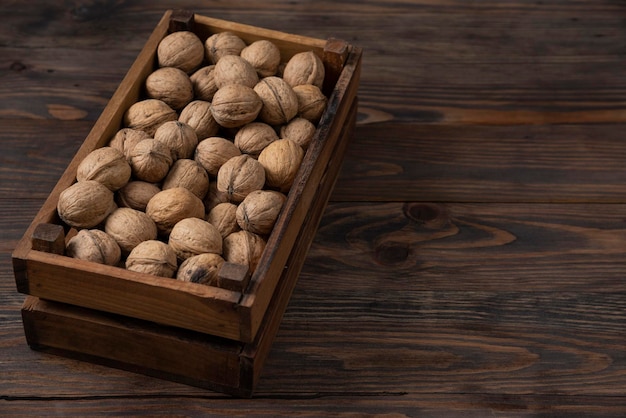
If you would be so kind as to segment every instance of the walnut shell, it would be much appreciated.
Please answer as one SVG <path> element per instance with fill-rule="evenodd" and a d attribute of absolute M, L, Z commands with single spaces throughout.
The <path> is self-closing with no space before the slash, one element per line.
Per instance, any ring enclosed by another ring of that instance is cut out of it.
<path fill-rule="evenodd" d="M 173 162 L 170 149 L 165 143 L 156 141 L 151 138 L 140 141 L 134 148 L 130 155 L 130 163 L 132 171 L 132 175 L 137 179 L 152 183 L 160 182 L 167 174 Z"/>
<path fill-rule="evenodd" d="M 93 228 L 102 222 L 116 207 L 114 200 L 114 193 L 105 186 L 95 180 L 78 181 L 60 193 L 57 205 L 57 211 L 62 221 L 71 226 L 78 228 Z"/>
<path fill-rule="evenodd" d="M 137 210 L 144 211 L 149 200 L 157 193 L 162 190 L 157 185 L 139 180 L 135 180 L 129 182 L 115 193 L 115 200 L 119 207 L 126 207 Z"/>
<path fill-rule="evenodd" d="M 309 120 L 302 118 L 296 117 L 287 124 L 282 126 L 280 130 L 280 137 L 291 139 L 299 145 L 305 150 L 307 149 L 316 131 L 316 126 Z"/>
<path fill-rule="evenodd" d="M 154 136 L 155 141 L 164 143 L 170 149 L 172 157 L 174 161 L 181 158 L 191 158 L 198 143 L 198 139 L 195 130 L 191 126 L 179 121 L 169 121 L 164 123 L 155 131 Z"/>
<path fill-rule="evenodd" d="M 234 232 L 240 230 L 236 215 L 237 211 L 237 205 L 229 202 L 224 202 L 216 205 L 208 212 L 206 220 L 217 228 L 223 238 L 224 238 Z"/>
<path fill-rule="evenodd" d="M 305 52 L 297 53 L 287 62 L 283 71 L 282 78 L 292 87 L 303 84 L 311 84 L 316 86 L 321 89 L 322 88 L 325 75 L 324 65 L 320 57 L 310 50 Z"/>
<path fill-rule="evenodd" d="M 161 191 L 154 196 L 148 203 L 146 209 L 146 213 L 155 223 L 159 232 L 164 235 L 168 235 L 175 224 L 183 219 L 194 217 L 204 219 L 204 205 L 201 199 L 200 199 L 187 189 L 179 187 Z"/>
<path fill-rule="evenodd" d="M 262 79 L 253 89 L 258 95 L 262 102 L 262 107 L 258 115 L 261 120 L 270 125 L 280 125 L 288 122 L 295 117 L 298 111 L 298 100 L 296 95 L 291 86 L 282 79 L 275 76 L 271 76 Z"/>
<path fill-rule="evenodd" d="M 285 138 L 275 141 L 266 147 L 259 155 L 258 160 L 265 170 L 267 185 L 278 189 L 283 192 L 289 191 L 302 162 L 304 155 L 303 149 L 296 143 L 290 139 Z"/>
<path fill-rule="evenodd" d="M 216 176 L 221 166 L 230 159 L 241 154 L 240 150 L 236 147 L 234 143 L 225 138 L 219 137 L 210 137 L 201 141 L 196 148 L 194 158 L 207 172 L 213 176 Z"/>
<path fill-rule="evenodd" d="M 98 229 L 82 229 L 67 242 L 66 253 L 70 257 L 102 264 L 111 265 L 117 265 L 121 258 L 121 252 L 120 248 L 114 239 L 109 235 L 103 231 Z"/>
<path fill-rule="evenodd" d="M 209 253 L 222 254 L 222 238 L 217 228 L 205 220 L 197 218 L 186 218 L 176 223 L 172 229 L 169 236 L 168 245 L 174 249 L 179 260 L 184 260 L 192 256 L 204 253 Z"/>
<path fill-rule="evenodd" d="M 218 274 L 225 261 L 220 255 L 212 253 L 205 253 L 190 257 L 181 263 L 176 275 L 177 280 L 208 285 L 217 285 L 219 278 Z"/>
<path fill-rule="evenodd" d="M 228 235 L 223 242 L 223 256 L 226 261 L 233 263 L 247 265 L 251 273 L 255 271 L 264 250 L 266 243 L 261 236 L 247 231 L 241 230 Z"/>
<path fill-rule="evenodd" d="M 279 138 L 274 128 L 267 124 L 260 122 L 252 122 L 240 128 L 235 135 L 234 144 L 241 152 L 252 156 L 256 158 L 263 149 L 272 142 Z"/>
<path fill-rule="evenodd" d="M 270 41 L 266 40 L 258 40 L 250 44 L 243 49 L 240 54 L 241 57 L 250 63 L 260 77 L 276 76 L 281 59 L 280 51 L 276 45 Z"/>
<path fill-rule="evenodd" d="M 287 198 L 284 194 L 276 191 L 266 190 L 258 190 L 250 193 L 238 206 L 236 212 L 236 220 L 241 229 L 261 235 L 266 235 L 271 232 L 285 202 Z"/>
<path fill-rule="evenodd" d="M 230 202 L 241 202 L 251 191 L 262 189 L 265 183 L 265 171 L 262 165 L 258 161 L 247 155 L 243 154 L 232 158 L 222 165 L 217 174 L 217 189 L 222 192 L 226 193 Z"/>
<path fill-rule="evenodd" d="M 239 55 L 240 53 L 246 45 L 244 41 L 232 32 L 225 31 L 225 32 L 216 33 L 208 37 L 204 44 L 205 50 L 205 55 L 208 61 L 214 64 L 218 62 L 220 58 L 226 55 Z"/>
<path fill-rule="evenodd" d="M 172 248 L 164 242 L 156 240 L 149 240 L 141 243 L 136 246 L 127 257 L 125 265 L 128 270 L 162 277 L 173 278 L 178 267 L 176 254 Z"/>
<path fill-rule="evenodd" d="M 219 89 L 214 95 L 211 107 L 212 114 L 217 123 L 226 128 L 234 128 L 242 126 L 255 120 L 261 110 L 263 103 L 257 93 L 250 87 L 238 84 L 229 84 Z M 296 113 L 297 111 L 297 99 L 294 94 L 296 105 Z"/>
<path fill-rule="evenodd" d="M 175 67 L 187 73 L 191 72 L 202 64 L 204 57 L 204 46 L 201 40 L 193 32 L 187 31 L 178 31 L 165 36 L 160 42 L 157 48 L 157 59 L 159 67 Z"/>
<path fill-rule="evenodd" d="M 162 67 L 149 74 L 145 81 L 145 87 L 146 93 L 149 98 L 161 100 L 173 109 L 177 110 L 181 109 L 189 103 L 193 99 L 194 95 L 193 86 L 189 77 L 185 72 L 177 68 L 171 67 Z"/>
<path fill-rule="evenodd" d="M 211 102 L 200 100 L 195 100 L 191 102 L 181 110 L 178 120 L 183 123 L 185 123 L 194 129 L 198 140 L 217 135 L 220 127 L 218 123 L 215 120 L 211 112 Z"/>
<path fill-rule="evenodd" d="M 173 165 L 164 180 L 162 186 L 163 190 L 179 187 L 185 188 L 189 190 L 200 199 L 204 199 L 209 187 L 209 179 L 206 170 L 196 161 L 189 159 L 178 159 Z"/>
<path fill-rule="evenodd" d="M 177 112 L 164 102 L 157 99 L 145 99 L 132 104 L 125 113 L 123 119 L 125 127 L 144 131 L 151 137 L 159 126 L 164 122 L 177 119 Z"/>
<path fill-rule="evenodd" d="M 123 153 L 115 148 L 106 146 L 93 150 L 78 164 L 76 177 L 78 181 L 93 180 L 100 182 L 112 191 L 116 191 L 125 185 L 129 181 L 131 174 L 131 167 Z"/>
<path fill-rule="evenodd" d="M 215 65 L 209 65 L 201 68 L 194 72 L 190 77 L 194 92 L 195 98 L 201 100 L 211 102 L 215 93 L 218 89 L 215 83 L 214 74 Z"/>
<path fill-rule="evenodd" d="M 308 120 L 315 124 L 318 123 L 327 105 L 328 100 L 318 87 L 308 84 L 304 84 L 293 87 L 293 89 L 296 94 L 298 101 L 298 114 L 300 117 Z"/>
<path fill-rule="evenodd" d="M 113 136 L 109 142 L 108 146 L 115 148 L 122 152 L 129 163 L 130 163 L 130 154 L 135 145 L 142 140 L 150 137 L 147 133 L 141 130 L 128 128 L 122 128 Z"/>
<path fill-rule="evenodd" d="M 144 212 L 129 208 L 118 208 L 107 217 L 104 227 L 104 231 L 112 237 L 113 237 L 121 249 L 123 253 L 127 254 L 140 243 L 144 241 L 157 239 L 157 229 L 153 220 Z"/>
<path fill-rule="evenodd" d="M 218 89 L 230 84 L 240 84 L 252 88 L 258 83 L 259 79 L 255 69 L 248 61 L 237 55 L 228 55 L 223 57 L 215 64 L 214 75 L 214 80 Z"/>

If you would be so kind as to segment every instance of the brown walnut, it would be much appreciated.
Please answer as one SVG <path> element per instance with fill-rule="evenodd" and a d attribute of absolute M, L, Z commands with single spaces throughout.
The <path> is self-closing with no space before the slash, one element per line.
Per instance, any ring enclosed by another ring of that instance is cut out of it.
<path fill-rule="evenodd" d="M 159 232 L 164 235 L 168 235 L 176 223 L 183 219 L 194 217 L 204 219 L 204 205 L 202 201 L 189 190 L 181 187 L 161 191 L 154 196 L 148 203 L 146 209 L 146 213 L 155 223 Z"/>
<path fill-rule="evenodd" d="M 130 161 L 130 154 L 135 145 L 142 140 L 150 137 L 147 133 L 141 130 L 134 129 L 128 128 L 122 128 L 113 136 L 109 142 L 108 146 L 115 148 L 122 152 L 129 163 Z"/>
<path fill-rule="evenodd" d="M 241 230 L 228 235 L 223 242 L 223 256 L 226 261 L 233 263 L 247 265 L 252 274 L 258 265 L 266 244 L 262 237 L 256 234 L 247 231 Z"/>
<path fill-rule="evenodd" d="M 207 214 L 206 220 L 217 228 L 223 238 L 234 232 L 240 230 L 237 220 L 236 214 L 237 212 L 237 205 L 229 202 L 222 202 L 214 206 Z"/>
<path fill-rule="evenodd" d="M 115 240 L 109 235 L 103 231 L 98 229 L 82 229 L 67 242 L 66 253 L 70 257 L 102 264 L 111 265 L 117 265 L 121 258 L 121 251 Z"/>
<path fill-rule="evenodd" d="M 258 160 L 265 170 L 267 185 L 278 189 L 283 192 L 288 192 L 292 184 L 299 169 L 304 156 L 304 151 L 299 145 L 290 139 L 284 138 L 276 141 L 266 147 L 259 155 Z"/>
<path fill-rule="evenodd" d="M 205 55 L 208 61 L 214 64 L 218 62 L 220 58 L 226 55 L 239 55 L 240 53 L 246 45 L 244 41 L 232 32 L 225 31 L 225 32 L 216 33 L 208 37 L 204 44 L 205 48 Z"/>
<path fill-rule="evenodd" d="M 112 191 L 116 191 L 125 185 L 129 181 L 131 174 L 131 167 L 127 161 L 123 153 L 116 148 L 105 146 L 92 151 L 78 164 L 76 177 L 78 181 L 93 180 L 100 182 Z"/>
<path fill-rule="evenodd" d="M 206 170 L 197 162 L 191 159 L 179 159 L 173 164 L 163 182 L 162 187 L 163 190 L 179 187 L 185 188 L 189 190 L 200 199 L 204 199 L 209 187 L 209 179 Z"/>
<path fill-rule="evenodd" d="M 232 157 L 241 155 L 241 153 L 234 143 L 225 138 L 214 136 L 213 137 L 209 137 L 201 141 L 196 148 L 194 158 L 207 172 L 213 176 L 216 176 L 221 166 Z"/>
<path fill-rule="evenodd" d="M 140 243 L 144 241 L 157 239 L 157 229 L 155 223 L 144 212 L 129 208 L 118 208 L 109 215 L 106 219 L 104 227 L 104 231 L 112 237 L 113 237 L 121 249 L 123 253 L 127 254 Z"/>
<path fill-rule="evenodd" d="M 277 134 L 273 127 L 267 124 L 260 122 L 252 122 L 240 128 L 235 135 L 234 144 L 241 152 L 256 158 L 263 149 L 272 142 L 279 139 Z"/>
<path fill-rule="evenodd" d="M 200 66 L 204 58 L 204 46 L 201 40 L 193 32 L 187 31 L 178 31 L 165 36 L 160 42 L 157 48 L 157 53 L 158 65 L 161 67 L 175 67 L 187 73 L 191 72 Z"/>
<path fill-rule="evenodd" d="M 218 124 L 226 128 L 234 128 L 242 126 L 255 120 L 261 110 L 263 103 L 257 93 L 251 88 L 247 86 L 238 84 L 228 84 L 218 90 L 214 95 L 211 107 L 211 111 L 214 118 Z M 294 94 L 296 105 L 296 113 L 297 111 L 297 99 Z"/>
<path fill-rule="evenodd" d="M 145 85 L 146 93 L 149 98 L 161 100 L 173 109 L 177 110 L 181 109 L 185 106 L 193 99 L 194 95 L 193 86 L 189 77 L 185 72 L 177 68 L 171 67 L 163 67 L 154 71 L 146 77 Z"/>
<path fill-rule="evenodd" d="M 184 260 L 192 256 L 204 253 L 209 253 L 222 254 L 222 238 L 217 228 L 205 220 L 197 218 L 186 218 L 176 223 L 172 229 L 168 239 L 168 243 L 175 251 L 179 260 Z"/>
<path fill-rule="evenodd" d="M 164 143 L 149 138 L 141 141 L 134 147 L 130 155 L 130 163 L 133 176 L 137 179 L 152 183 L 160 182 L 167 174 L 173 162 L 170 148 Z"/>
<path fill-rule="evenodd" d="M 177 112 L 161 100 L 155 99 L 145 99 L 132 104 L 124 114 L 124 126 L 130 128 L 144 131 L 151 137 L 159 126 L 164 122 L 177 119 Z"/>
<path fill-rule="evenodd" d="M 181 110 L 178 120 L 183 123 L 185 123 L 194 129 L 198 140 L 201 140 L 208 137 L 216 135 L 218 133 L 220 126 L 215 120 L 211 112 L 211 102 L 200 100 L 195 100 L 191 102 Z"/>
<path fill-rule="evenodd" d="M 307 149 L 316 131 L 316 126 L 309 120 L 302 118 L 296 117 L 287 124 L 282 126 L 280 130 L 280 137 L 291 139 L 299 145 L 305 150 Z"/>
<path fill-rule="evenodd" d="M 280 192 L 268 190 L 258 190 L 250 193 L 238 206 L 236 212 L 236 219 L 239 226 L 244 230 L 261 235 L 268 235 L 272 230 L 286 200 L 286 196 Z"/>
<path fill-rule="evenodd" d="M 205 253 L 190 257 L 181 263 L 176 276 L 177 280 L 207 285 L 217 285 L 219 277 L 218 275 L 221 268 L 225 261 L 220 255 L 212 253 Z"/>
<path fill-rule="evenodd" d="M 241 202 L 251 191 L 262 189 L 265 183 L 265 171 L 262 165 L 256 160 L 246 154 L 244 154 L 230 159 L 220 167 L 217 176 L 217 189 L 222 192 L 226 193 L 230 202 Z"/>
<path fill-rule="evenodd" d="M 194 72 L 190 77 L 196 99 L 210 102 L 212 100 L 215 93 L 218 89 L 215 83 L 214 74 L 215 65 L 209 65 L 201 68 Z"/>
<path fill-rule="evenodd" d="M 162 124 L 154 133 L 154 140 L 163 143 L 170 149 L 171 155 L 174 161 L 181 158 L 191 158 L 198 143 L 197 135 L 194 129 L 187 124 L 179 121 L 169 121 Z"/>
<path fill-rule="evenodd" d="M 123 187 L 116 192 L 115 200 L 119 207 L 126 207 L 137 210 L 144 211 L 149 200 L 157 193 L 161 190 L 157 185 L 139 180 L 133 180 L 135 181 L 130 181 Z"/>
<path fill-rule="evenodd" d="M 116 207 L 114 200 L 114 193 L 105 186 L 96 181 L 90 180 L 76 182 L 67 188 L 60 193 L 57 205 L 57 211 L 62 221 L 71 226 L 78 228 L 93 228 L 100 224 Z"/>
<path fill-rule="evenodd" d="M 287 63 L 283 71 L 283 78 L 287 83 L 293 87 L 303 84 L 311 84 L 316 86 L 321 89 L 322 88 L 325 75 L 325 69 L 322 60 L 313 51 L 305 51 L 307 52 L 296 53 Z"/>
<path fill-rule="evenodd" d="M 127 257 L 125 265 L 128 270 L 168 278 L 173 278 L 178 267 L 177 262 L 176 254 L 172 248 L 164 242 L 156 240 L 149 240 L 141 243 L 136 246 Z"/>
<path fill-rule="evenodd" d="M 277 74 L 281 59 L 280 51 L 276 45 L 270 41 L 266 40 L 258 40 L 250 44 L 243 49 L 240 54 L 241 57 L 250 63 L 260 77 L 264 77 L 273 76 Z"/>
<path fill-rule="evenodd" d="M 223 57 L 215 64 L 214 75 L 214 80 L 218 89 L 230 84 L 240 84 L 252 88 L 258 83 L 259 79 L 255 69 L 248 61 L 237 55 L 228 55 Z"/>
<path fill-rule="evenodd" d="M 293 89 L 296 94 L 298 101 L 298 114 L 300 117 L 308 120 L 315 124 L 318 123 L 327 105 L 328 100 L 318 87 L 310 84 L 304 84 L 293 87 Z"/>
<path fill-rule="evenodd" d="M 270 125 L 280 125 L 288 122 L 295 117 L 298 111 L 298 100 L 293 88 L 280 77 L 272 76 L 263 79 L 253 88 L 262 101 L 262 107 L 258 115 L 261 120 Z"/>

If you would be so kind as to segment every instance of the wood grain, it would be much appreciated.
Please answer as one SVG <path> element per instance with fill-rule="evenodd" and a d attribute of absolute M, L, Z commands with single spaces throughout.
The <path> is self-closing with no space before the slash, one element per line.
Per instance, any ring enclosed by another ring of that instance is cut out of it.
<path fill-rule="evenodd" d="M 0 2 L 4 23 L 0 28 L 0 261 L 0 410 L 7 415 L 118 415 L 127 414 L 301 416 L 398 416 L 505 417 L 572 416 L 619 417 L 626 415 L 626 335 L 625 228 L 626 210 L 623 135 L 626 107 L 624 2 L 605 0 L 496 1 L 428 0 L 340 2 L 298 1 L 176 2 L 176 6 L 218 18 L 317 38 L 336 37 L 364 48 L 357 128 L 339 178 L 261 376 L 256 397 L 238 401 L 213 392 L 29 350 L 25 342 L 19 311 L 24 296 L 15 291 L 10 253 L 94 123 L 170 2 L 160 1 L 87 0 Z"/>

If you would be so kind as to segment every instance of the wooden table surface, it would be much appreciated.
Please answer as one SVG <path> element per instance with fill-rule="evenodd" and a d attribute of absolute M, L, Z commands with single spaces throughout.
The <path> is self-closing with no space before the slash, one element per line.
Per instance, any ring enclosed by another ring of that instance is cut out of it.
<path fill-rule="evenodd" d="M 278 416 L 381 415 L 390 416 L 626 416 L 626 2 L 613 0 L 479 1 L 454 0 L 378 1 L 281 1 L 175 2 L 175 6 L 210 16 L 318 38 L 339 37 L 364 49 L 358 125 L 336 185 L 253 398 L 239 399 L 171 382 L 30 350 L 23 335 L 20 311 L 24 296 L 16 292 L 10 254 L 163 14 L 173 3 L 160 0 L 22 1 L 0 1 L 0 208 L 0 414 L 79 416 L 129 414 Z"/>

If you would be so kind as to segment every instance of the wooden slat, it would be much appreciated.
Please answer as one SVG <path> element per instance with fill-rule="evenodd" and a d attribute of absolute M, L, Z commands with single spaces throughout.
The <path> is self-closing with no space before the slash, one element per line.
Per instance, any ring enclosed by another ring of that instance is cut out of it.
<path fill-rule="evenodd" d="M 626 172 L 623 168 L 626 155 L 623 145 L 623 126 L 618 124 L 579 125 L 495 126 L 458 126 L 385 123 L 374 125 L 358 125 L 353 142 L 347 156 L 332 199 L 336 201 L 388 201 L 515 202 L 594 202 L 617 203 L 626 201 Z"/>

